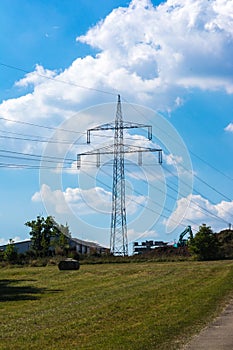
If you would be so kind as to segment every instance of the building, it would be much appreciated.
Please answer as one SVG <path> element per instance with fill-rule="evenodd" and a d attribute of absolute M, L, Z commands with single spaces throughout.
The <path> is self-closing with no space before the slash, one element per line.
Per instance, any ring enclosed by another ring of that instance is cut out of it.
<path fill-rule="evenodd" d="M 167 246 L 168 243 L 166 242 L 160 241 L 156 241 L 151 240 L 147 241 L 141 242 L 141 244 L 138 242 L 134 242 L 133 249 L 133 254 L 140 254 L 148 252 L 159 247 L 162 247 Z"/>
<path fill-rule="evenodd" d="M 69 238 L 69 245 L 70 249 L 75 250 L 77 253 L 82 254 L 89 254 L 93 252 L 97 253 L 98 254 L 108 253 L 109 249 L 98 244 L 98 243 L 82 240 L 75 238 Z M 31 240 L 27 240 L 25 241 L 19 242 L 15 242 L 14 245 L 16 250 L 19 254 L 24 253 L 25 253 L 31 249 L 32 242 Z M 3 245 L 1 246 L 0 247 L 0 251 L 5 251 L 7 245 Z"/>
<path fill-rule="evenodd" d="M 93 252 L 97 253 L 98 254 L 108 253 L 109 251 L 109 249 L 100 245 L 97 243 L 83 240 L 75 238 L 70 238 L 69 243 L 69 245 L 71 249 L 75 249 L 77 253 L 82 254 L 89 254 Z"/>
<path fill-rule="evenodd" d="M 24 253 L 30 250 L 31 244 L 32 243 L 31 240 L 27 240 L 23 241 L 14 243 L 15 248 L 19 254 Z M 0 251 L 5 251 L 6 248 L 8 244 L 0 246 Z"/>

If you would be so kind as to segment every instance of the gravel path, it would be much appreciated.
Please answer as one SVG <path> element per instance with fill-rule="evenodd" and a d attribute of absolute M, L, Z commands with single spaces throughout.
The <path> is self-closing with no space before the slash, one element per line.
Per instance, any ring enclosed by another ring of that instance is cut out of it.
<path fill-rule="evenodd" d="M 221 314 L 207 327 L 205 328 L 188 343 L 182 350 L 233 350 L 233 299 L 231 301 Z"/>

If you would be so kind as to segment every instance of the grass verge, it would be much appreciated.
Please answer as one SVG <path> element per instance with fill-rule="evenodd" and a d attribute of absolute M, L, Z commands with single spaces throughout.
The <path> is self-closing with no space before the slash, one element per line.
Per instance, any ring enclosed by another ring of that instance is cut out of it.
<path fill-rule="evenodd" d="M 57 350 L 81 349 L 122 350 L 126 349 L 143 350 L 152 350 L 178 349 L 191 335 L 197 331 L 217 313 L 230 296 L 233 290 L 233 261 L 215 261 L 217 262 L 138 263 L 90 265 L 82 265 L 80 271 L 59 271 L 56 266 L 52 266 L 32 268 L 0 268 L 0 321 L 1 325 L 0 344 L 0 350 L 42 349 Z"/>

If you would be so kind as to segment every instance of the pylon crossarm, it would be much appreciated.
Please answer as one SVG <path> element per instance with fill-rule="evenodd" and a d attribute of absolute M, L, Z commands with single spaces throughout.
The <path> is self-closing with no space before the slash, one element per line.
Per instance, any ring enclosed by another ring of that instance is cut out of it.
<path fill-rule="evenodd" d="M 124 153 L 135 153 L 140 151 L 141 152 L 162 152 L 162 149 L 157 148 L 153 148 L 147 147 L 149 148 L 138 146 L 128 145 L 119 143 L 118 145 L 120 145 L 124 147 Z M 100 153 L 103 154 L 114 154 L 114 149 L 113 145 L 111 145 L 109 146 L 103 147 L 98 149 L 94 149 L 94 150 L 81 153 L 78 154 L 78 156 L 91 155 L 95 155 Z"/>
<path fill-rule="evenodd" d="M 141 152 L 162 152 L 162 149 L 158 148 L 148 147 L 136 146 L 132 145 L 128 145 L 124 144 L 124 153 L 132 153 L 140 151 Z"/>
<path fill-rule="evenodd" d="M 90 141 L 90 135 L 91 131 L 109 130 L 114 130 L 115 126 L 115 125 L 114 121 L 113 123 L 109 123 L 103 124 L 87 130 L 87 142 L 89 145 Z"/>
<path fill-rule="evenodd" d="M 127 122 L 123 122 L 123 129 L 136 129 L 138 128 L 143 129 L 147 129 L 148 131 L 148 139 L 151 140 L 152 140 L 152 127 L 151 125 L 135 123 Z"/>
<path fill-rule="evenodd" d="M 147 147 L 149 148 L 131 145 L 127 145 L 119 143 L 118 144 L 117 148 L 119 146 L 123 149 L 122 153 L 127 154 L 138 153 L 138 163 L 141 167 L 142 163 L 142 153 L 146 152 L 155 153 L 153 152 L 158 152 L 158 163 L 162 165 L 162 149 L 157 148 L 153 148 Z M 98 156 L 97 157 L 96 166 L 100 168 L 100 155 L 114 155 L 116 152 L 116 147 L 113 146 L 115 145 L 109 145 L 111 146 L 106 146 L 98 149 L 94 149 L 94 150 L 77 154 L 77 168 L 80 169 L 81 165 L 81 156 L 94 155 Z"/>
<path fill-rule="evenodd" d="M 80 153 L 77 155 L 81 156 L 90 155 L 95 155 L 100 153 L 103 154 L 113 154 L 114 152 L 113 145 L 109 145 L 111 146 L 107 146 L 100 148 L 85 152 Z"/>
<path fill-rule="evenodd" d="M 135 129 L 139 128 L 143 129 L 144 128 L 148 129 L 148 139 L 151 140 L 152 138 L 152 127 L 151 125 L 135 123 L 127 122 L 122 122 L 120 123 L 122 124 L 118 125 L 118 129 Z M 109 123 L 103 124 L 87 130 L 87 142 L 88 144 L 91 142 L 90 139 L 90 133 L 93 131 L 110 130 L 114 130 L 116 129 L 116 125 L 115 122 L 113 122 Z"/>
<path fill-rule="evenodd" d="M 148 129 L 148 139 L 152 141 L 152 126 L 146 124 L 142 124 L 131 122 L 124 122 L 122 116 L 120 95 L 118 95 L 117 109 L 116 113 L 115 122 L 108 123 L 91 128 L 87 132 L 87 143 L 90 144 L 91 131 L 110 130 L 114 130 L 114 144 L 90 151 L 81 153 L 77 155 L 77 167 L 80 168 L 81 164 L 81 156 L 93 155 L 97 155 L 97 167 L 100 167 L 100 155 L 113 154 L 113 175 L 112 198 L 111 230 L 110 243 L 110 252 L 115 255 L 121 255 L 125 256 L 128 255 L 127 223 L 126 216 L 125 193 L 125 185 L 124 156 L 128 153 L 138 153 L 138 161 L 139 165 L 142 165 L 142 153 L 147 152 L 158 152 L 159 165 L 162 163 L 162 149 L 155 147 L 144 147 L 124 144 L 124 129 L 134 129 L 141 128 Z"/>

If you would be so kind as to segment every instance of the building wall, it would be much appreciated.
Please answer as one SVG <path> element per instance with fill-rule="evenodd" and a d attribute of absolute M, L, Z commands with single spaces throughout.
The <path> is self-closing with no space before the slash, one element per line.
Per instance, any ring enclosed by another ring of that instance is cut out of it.
<path fill-rule="evenodd" d="M 19 242 L 14 243 L 15 248 L 18 254 L 19 252 L 19 254 L 23 253 L 28 252 L 26 251 L 30 250 L 31 245 L 31 241 L 29 240 L 25 241 Z M 8 244 L 6 245 L 0 246 L 0 250 L 6 251 L 5 250 Z"/>
<path fill-rule="evenodd" d="M 71 239 L 73 238 L 69 239 L 69 244 L 70 248 L 75 249 L 77 253 L 84 254 L 90 254 L 91 250 L 95 250 L 100 253 L 107 251 L 108 249 L 101 246 L 93 242 L 84 241 L 77 239 Z M 27 241 L 18 242 L 14 243 L 15 248 L 19 254 L 21 253 L 25 253 L 30 250 L 32 244 L 31 240 L 27 240 Z M 6 251 L 5 250 L 7 246 L 8 245 L 2 245 L 4 246 L 0 246 L 0 250 Z"/>

